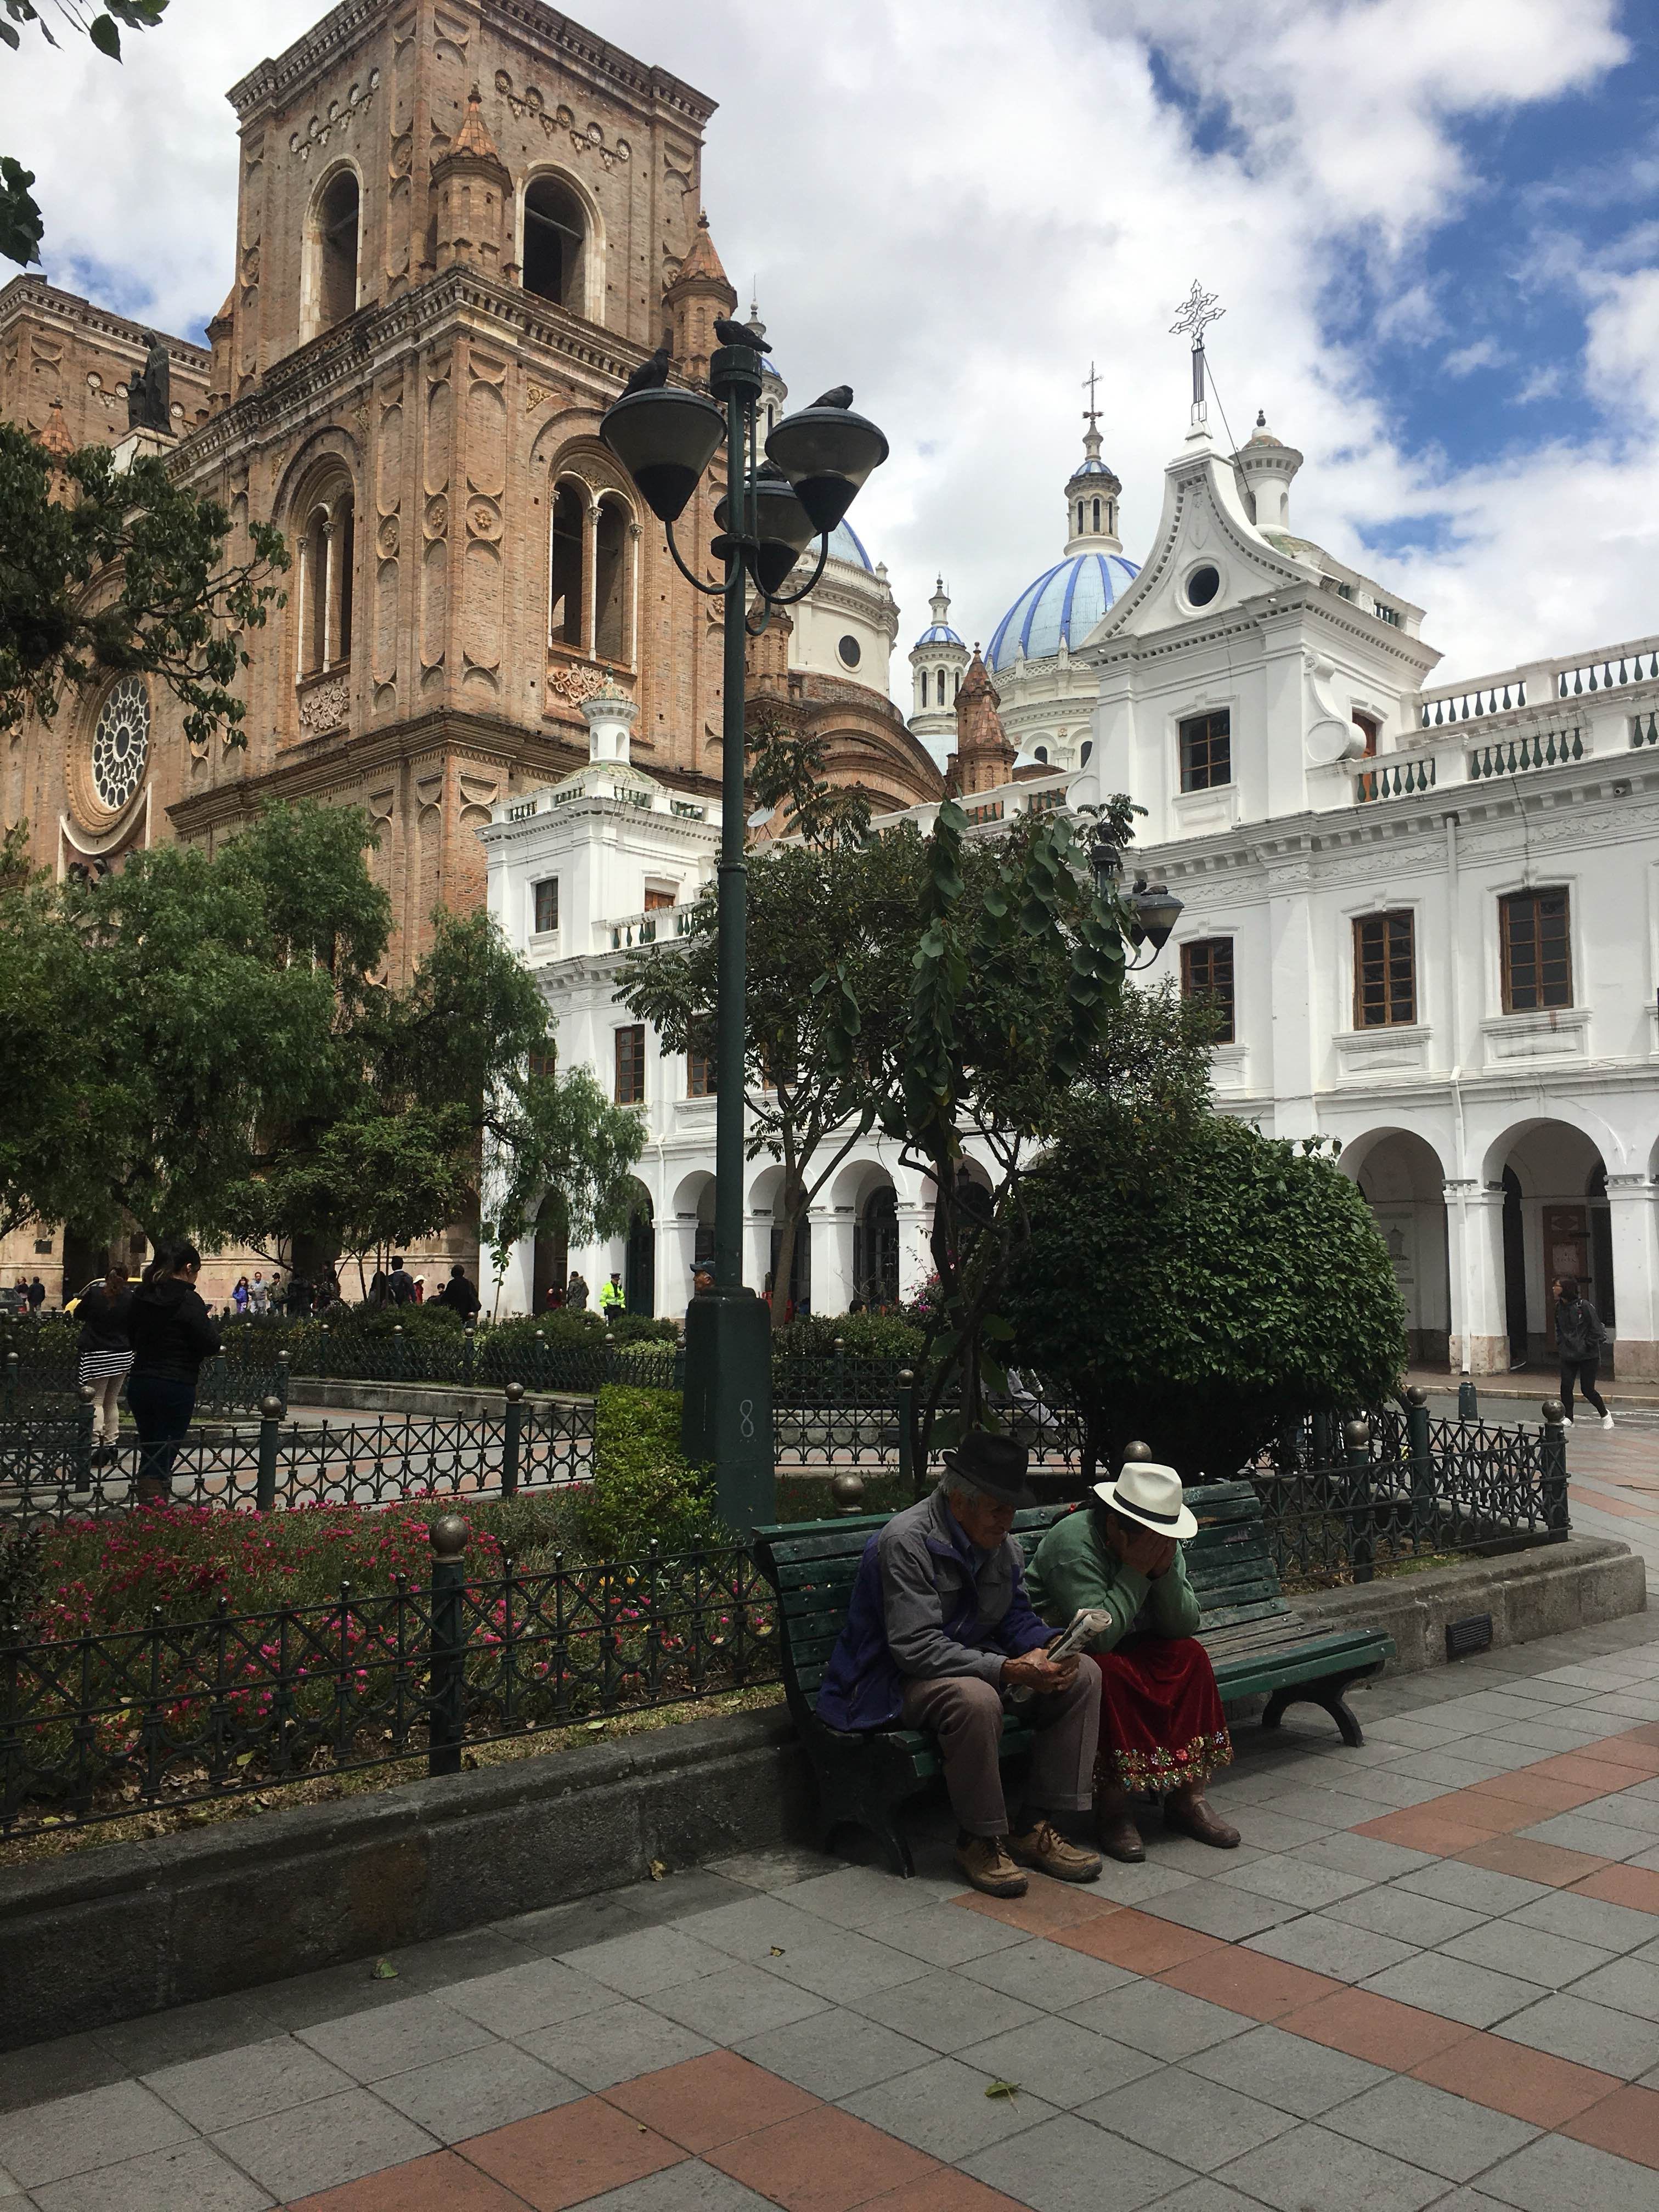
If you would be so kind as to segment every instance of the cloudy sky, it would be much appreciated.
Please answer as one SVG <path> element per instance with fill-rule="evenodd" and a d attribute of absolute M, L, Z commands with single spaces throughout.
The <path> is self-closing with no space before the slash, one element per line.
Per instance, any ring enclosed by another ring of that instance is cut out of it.
<path fill-rule="evenodd" d="M 1423 605 L 1448 677 L 1659 632 L 1659 23 L 1650 0 L 595 0 L 580 19 L 718 99 L 703 173 L 714 236 L 746 304 L 750 278 L 795 398 L 848 378 L 894 448 L 850 518 L 891 573 L 902 611 L 895 688 L 908 699 L 907 650 L 942 567 L 964 636 L 986 638 L 1017 592 L 1060 550 L 1061 486 L 1079 449 L 1083 376 L 1098 363 L 1106 454 L 1122 478 L 1125 551 L 1141 555 L 1161 506 L 1161 471 L 1186 428 L 1186 356 L 1167 325 L 1195 275 L 1227 308 L 1210 342 L 1219 398 L 1241 439 L 1258 410 L 1308 458 L 1292 496 L 1292 525 Z M 235 147 L 224 88 L 316 20 L 319 0 L 173 0 L 165 29 L 132 39 L 122 69 L 76 45 L 0 60 L 4 146 L 38 172 L 52 280 L 194 335 L 230 282 Z"/>

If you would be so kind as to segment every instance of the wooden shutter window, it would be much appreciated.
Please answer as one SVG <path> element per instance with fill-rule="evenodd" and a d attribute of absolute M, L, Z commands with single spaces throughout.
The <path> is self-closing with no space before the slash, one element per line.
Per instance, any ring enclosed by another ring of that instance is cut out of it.
<path fill-rule="evenodd" d="M 1504 1012 L 1518 1012 L 1570 1007 L 1572 1004 L 1569 893 L 1564 889 L 1515 893 L 1500 899 L 1500 934 Z"/>
<path fill-rule="evenodd" d="M 1235 1042 L 1235 998 L 1233 941 L 1230 937 L 1190 941 L 1181 948 L 1182 996 L 1203 1000 L 1215 1009 L 1221 1020 L 1213 1042 L 1223 1044 Z"/>
<path fill-rule="evenodd" d="M 1231 710 L 1223 710 L 1186 719 L 1179 724 L 1181 785 L 1182 792 L 1200 791 L 1231 783 Z"/>
<path fill-rule="evenodd" d="M 616 1075 L 615 1096 L 617 1104 L 638 1104 L 645 1102 L 645 1030 L 643 1025 L 634 1025 L 616 1030 Z"/>
<path fill-rule="evenodd" d="M 1413 1024 L 1416 1020 L 1414 959 L 1414 915 L 1408 911 L 1358 917 L 1354 921 L 1354 1025 L 1356 1029 Z"/>

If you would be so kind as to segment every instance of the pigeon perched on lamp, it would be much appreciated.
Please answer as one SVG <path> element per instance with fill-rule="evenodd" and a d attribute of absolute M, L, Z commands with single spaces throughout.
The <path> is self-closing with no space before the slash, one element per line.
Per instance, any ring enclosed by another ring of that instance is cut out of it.
<path fill-rule="evenodd" d="M 811 404 L 815 407 L 825 407 L 850 410 L 854 398 L 853 388 L 846 384 L 833 387 L 817 398 Z"/>
<path fill-rule="evenodd" d="M 769 342 L 762 334 L 749 325 L 727 318 L 715 318 L 713 326 L 714 333 L 723 345 L 744 346 L 762 353 L 769 353 L 772 349 Z"/>
<path fill-rule="evenodd" d="M 665 341 L 649 358 L 633 371 L 624 386 L 624 395 L 661 387 L 665 385 L 672 361 L 672 352 L 668 343 Z"/>

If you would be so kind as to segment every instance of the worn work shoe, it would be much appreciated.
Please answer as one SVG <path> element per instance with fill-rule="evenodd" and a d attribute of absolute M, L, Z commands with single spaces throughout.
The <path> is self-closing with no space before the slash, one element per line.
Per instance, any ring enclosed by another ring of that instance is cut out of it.
<path fill-rule="evenodd" d="M 1006 1838 L 963 1835 L 959 1840 L 954 1854 L 957 1868 L 974 1888 L 989 1895 L 1011 1898 L 1024 1895 L 1029 1887 L 1026 1875 L 1020 1871 L 1008 1854 Z"/>
<path fill-rule="evenodd" d="M 1125 1809 L 1111 1813 L 1101 1812 L 1097 1816 L 1097 1839 L 1102 1850 L 1115 1860 L 1125 1863 L 1139 1863 L 1145 1861 L 1146 1850 L 1136 1823 L 1128 1811 Z"/>
<path fill-rule="evenodd" d="M 1061 1837 L 1047 1819 L 1041 1819 L 1027 1833 L 1010 1838 L 1010 1847 L 1015 1859 L 1059 1881 L 1083 1883 L 1097 1879 L 1103 1867 L 1098 1852 L 1076 1844 Z"/>
<path fill-rule="evenodd" d="M 1188 1804 L 1177 1804 L 1173 1796 L 1165 1800 L 1164 1818 L 1166 1829 L 1217 1849 L 1236 1849 L 1241 1841 L 1239 1832 L 1221 1819 L 1203 1797 Z"/>

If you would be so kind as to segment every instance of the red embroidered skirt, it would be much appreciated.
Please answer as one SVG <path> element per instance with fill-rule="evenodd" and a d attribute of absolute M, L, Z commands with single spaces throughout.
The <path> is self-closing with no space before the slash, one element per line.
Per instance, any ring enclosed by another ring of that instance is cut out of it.
<path fill-rule="evenodd" d="M 1140 1634 L 1126 1638 L 1110 1653 L 1092 1655 L 1102 1675 L 1101 1717 L 1096 1767 L 1097 1781 L 1134 1791 L 1159 1791 L 1203 1780 L 1231 1760 L 1234 1753 L 1210 1657 L 1198 1639 Z"/>

